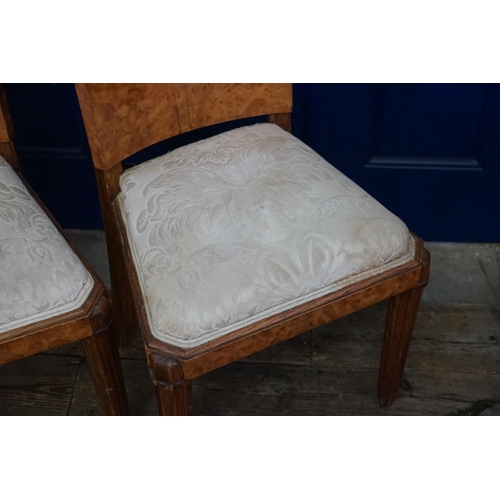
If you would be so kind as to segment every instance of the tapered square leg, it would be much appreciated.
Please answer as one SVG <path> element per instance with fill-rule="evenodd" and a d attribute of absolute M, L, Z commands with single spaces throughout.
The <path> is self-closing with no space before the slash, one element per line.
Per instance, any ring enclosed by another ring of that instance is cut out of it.
<path fill-rule="evenodd" d="M 429 275 L 430 253 L 424 248 L 422 252 L 420 280 L 419 284 L 414 288 L 388 299 L 385 330 L 380 364 L 378 386 L 378 397 L 381 407 L 389 406 L 394 400 L 398 392 L 402 378 L 408 351 L 424 287 L 427 285 Z"/>
<path fill-rule="evenodd" d="M 102 407 L 106 415 L 128 415 L 129 411 L 127 398 L 118 350 L 116 344 L 116 340 L 110 331 L 111 323 L 113 318 L 107 297 L 101 297 L 97 304 L 91 319 L 91 323 L 95 334 L 81 341 L 85 356 L 87 360 L 92 378 Z"/>
<path fill-rule="evenodd" d="M 422 293 L 424 287 L 419 287 L 390 298 L 388 301 L 385 332 L 384 336 L 380 366 L 378 386 L 378 397 L 381 406 L 389 406 L 395 398 L 399 389 L 418 310 Z"/>

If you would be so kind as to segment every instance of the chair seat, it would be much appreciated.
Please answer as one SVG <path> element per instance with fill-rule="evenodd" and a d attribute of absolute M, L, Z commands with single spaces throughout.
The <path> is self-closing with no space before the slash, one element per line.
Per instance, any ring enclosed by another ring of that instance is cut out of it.
<path fill-rule="evenodd" d="M 118 197 L 118 204 L 127 227 L 127 233 L 143 296 L 151 332 L 157 339 L 182 348 L 195 347 L 228 333 L 408 262 L 414 257 L 414 240 L 403 222 L 297 138 L 273 124 L 259 124 L 241 128 L 180 148 L 125 172 L 120 181 L 122 194 Z"/>
<path fill-rule="evenodd" d="M 42 209 L 33 198 L 11 166 L 0 156 L 0 271 L 1 275 L 0 292 L 0 335 L 5 332 L 71 311 L 81 306 L 93 288 L 93 279 L 76 255 Z"/>

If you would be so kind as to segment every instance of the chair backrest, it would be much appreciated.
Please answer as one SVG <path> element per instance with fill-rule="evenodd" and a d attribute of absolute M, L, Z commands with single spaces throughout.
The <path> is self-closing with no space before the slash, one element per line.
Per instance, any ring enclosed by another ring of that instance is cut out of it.
<path fill-rule="evenodd" d="M 129 156 L 149 146 L 179 134 L 210 125 L 243 118 L 264 115 L 290 114 L 292 106 L 292 84 L 75 84 L 92 153 L 95 169 L 108 170 Z M 273 121 L 287 125 L 283 119 L 276 117 Z"/>
<path fill-rule="evenodd" d="M 113 203 L 120 190 L 119 181 L 123 171 L 121 163 L 127 157 L 149 146 L 179 134 L 210 125 L 255 116 L 268 115 L 268 121 L 290 131 L 290 113 L 292 109 L 292 84 L 76 84 L 76 89 L 93 158 L 105 230 L 112 276 L 121 272 L 113 263 L 121 259 L 119 228 Z"/>
<path fill-rule="evenodd" d="M 0 155 L 4 157 L 11 166 L 20 172 L 20 167 L 13 141 L 14 135 L 14 130 L 5 93 L 4 86 L 0 83 Z"/>

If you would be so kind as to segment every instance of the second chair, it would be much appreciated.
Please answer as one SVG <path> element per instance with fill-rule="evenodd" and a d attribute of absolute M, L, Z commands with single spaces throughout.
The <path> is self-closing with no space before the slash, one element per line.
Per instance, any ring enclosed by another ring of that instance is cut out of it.
<path fill-rule="evenodd" d="M 14 131 L 3 88 L 0 84 L 0 271 L 1 277 L 0 300 L 0 365 L 79 340 L 82 345 L 99 399 L 105 413 L 109 415 L 127 415 L 129 410 L 118 351 L 112 330 L 114 318 L 104 285 L 24 180 L 13 141 Z"/>

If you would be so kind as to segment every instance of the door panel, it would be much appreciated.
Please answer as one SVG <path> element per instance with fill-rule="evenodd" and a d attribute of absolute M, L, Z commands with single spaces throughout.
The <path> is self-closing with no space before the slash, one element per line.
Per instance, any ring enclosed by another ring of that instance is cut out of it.
<path fill-rule="evenodd" d="M 307 126 L 299 130 L 302 139 L 406 222 L 409 227 L 427 240 L 454 241 L 500 241 L 500 205 L 497 201 L 497 192 L 500 181 L 500 155 L 498 135 L 500 84 L 375 84 L 371 85 L 307 85 L 302 89 L 309 116 Z"/>
<path fill-rule="evenodd" d="M 429 157 L 453 157 L 460 158 L 474 156 L 478 127 L 486 97 L 486 85 L 401 85 L 389 84 L 377 86 L 377 107 L 373 126 L 374 156 Z"/>

